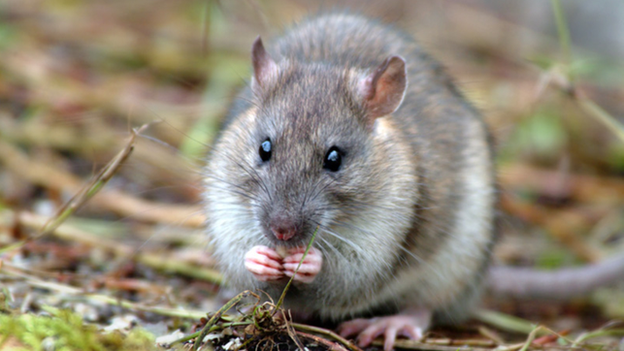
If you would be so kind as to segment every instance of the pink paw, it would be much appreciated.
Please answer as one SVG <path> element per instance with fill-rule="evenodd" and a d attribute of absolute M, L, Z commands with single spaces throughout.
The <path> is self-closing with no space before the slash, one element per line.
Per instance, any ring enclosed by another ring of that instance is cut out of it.
<path fill-rule="evenodd" d="M 254 275 L 258 280 L 266 282 L 279 280 L 284 277 L 284 268 L 281 263 L 282 259 L 280 255 L 274 250 L 265 246 L 255 246 L 246 253 L 244 262 L 246 269 Z"/>
<path fill-rule="evenodd" d="M 367 319 L 357 319 L 345 322 L 340 325 L 338 329 L 341 336 L 348 337 L 358 334 L 358 345 L 361 347 L 367 347 L 377 337 L 383 334 L 384 338 L 384 350 L 389 351 L 393 349 L 396 338 L 399 335 L 403 336 L 416 340 L 420 340 L 423 336 L 424 331 L 428 328 L 431 317 L 431 312 L 427 310 L 419 310 L 412 313 Z"/>
<path fill-rule="evenodd" d="M 295 276 L 294 280 L 303 283 L 311 283 L 315 278 L 321 269 L 323 260 L 321 252 L 318 249 L 311 247 Z M 305 251 L 305 247 L 290 249 L 288 252 L 288 256 L 283 259 L 284 274 L 289 277 L 292 277 L 300 262 Z"/>

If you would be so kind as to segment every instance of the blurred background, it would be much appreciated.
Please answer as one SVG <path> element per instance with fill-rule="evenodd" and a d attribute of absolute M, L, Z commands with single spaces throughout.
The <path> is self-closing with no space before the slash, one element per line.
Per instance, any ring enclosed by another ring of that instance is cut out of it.
<path fill-rule="evenodd" d="M 23 280 L 10 279 L 5 267 L 18 267 L 32 274 L 109 295 L 149 303 L 208 310 L 219 279 L 204 279 L 190 273 L 135 259 L 140 254 L 153 254 L 164 262 L 177 262 L 210 270 L 213 264 L 201 226 L 201 168 L 211 142 L 235 92 L 250 79 L 250 45 L 259 33 L 266 41 L 305 16 L 323 9 L 348 8 L 398 25 L 417 38 L 446 67 L 469 100 L 481 110 L 495 138 L 498 155 L 503 233 L 495 254 L 497 261 L 508 264 L 531 265 L 546 269 L 597 261 L 624 251 L 624 140 L 621 125 L 624 121 L 624 3 L 617 0 L 590 1 L 568 0 L 555 12 L 551 2 L 541 0 L 345 1 L 192 1 L 138 0 L 130 1 L 28 0 L 1 0 L 0 5 L 0 247 L 9 245 L 37 233 L 46 216 L 51 216 L 126 145 L 131 129 L 149 122 L 150 126 L 138 139 L 133 153 L 109 183 L 54 234 L 0 255 L 6 264 L 0 278 L 11 290 L 16 304 L 35 292 L 42 303 L 76 308 L 76 304 L 35 289 Z M 531 319 L 549 320 L 573 327 L 599 324 L 607 318 L 624 316 L 624 293 L 614 289 L 602 289 L 589 301 L 566 307 L 524 305 L 518 302 L 488 300 L 488 306 Z M 103 323 L 119 310 L 88 306 L 85 318 Z"/>

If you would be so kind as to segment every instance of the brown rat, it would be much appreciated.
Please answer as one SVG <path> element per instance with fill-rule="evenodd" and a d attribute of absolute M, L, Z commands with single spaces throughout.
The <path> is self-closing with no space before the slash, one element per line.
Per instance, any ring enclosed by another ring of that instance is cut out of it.
<path fill-rule="evenodd" d="M 331 13 L 312 18 L 291 29 L 266 50 L 258 37 L 251 50 L 254 70 L 251 85 L 238 94 L 206 167 L 206 214 L 214 251 L 228 284 L 235 289 L 260 289 L 277 298 L 292 274 L 317 226 L 319 230 L 312 250 L 306 258 L 285 301 L 285 307 L 322 319 L 341 322 L 340 332 L 347 336 L 358 334 L 363 347 L 382 334 L 386 337 L 385 350 L 391 349 L 397 335 L 419 338 L 431 322 L 458 322 L 474 307 L 481 291 L 495 237 L 495 205 L 497 201 L 493 163 L 493 153 L 488 132 L 478 113 L 462 98 L 441 68 L 411 37 L 397 29 L 357 15 L 345 13 Z"/>
<path fill-rule="evenodd" d="M 356 320 L 342 324 L 343 335 L 359 334 L 362 346 L 380 334 L 386 335 L 386 349 L 391 348 L 397 333 L 418 339 L 433 317 L 437 321 L 454 321 L 463 318 L 479 294 L 483 273 L 488 264 L 494 236 L 494 205 L 496 201 L 492 155 L 488 133 L 477 112 L 462 98 L 440 67 L 406 33 L 358 15 L 335 13 L 315 17 L 291 29 L 266 52 L 260 38 L 254 43 L 252 55 L 254 73 L 251 84 L 236 100 L 206 168 L 206 210 L 214 251 L 229 285 L 239 289 L 259 288 L 277 298 L 317 225 L 319 229 L 314 246 L 286 298 L 285 307 L 323 319 L 336 321 L 395 314 L 401 315 Z M 286 248 L 286 258 L 279 255 L 277 247 Z"/>

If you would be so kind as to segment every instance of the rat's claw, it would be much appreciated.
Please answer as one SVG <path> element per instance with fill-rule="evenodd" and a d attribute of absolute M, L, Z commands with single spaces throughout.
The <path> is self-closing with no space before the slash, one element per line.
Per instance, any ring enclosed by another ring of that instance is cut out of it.
<path fill-rule="evenodd" d="M 392 351 L 397 335 L 403 335 L 418 340 L 422 338 L 423 330 L 421 327 L 412 324 L 412 317 L 408 316 L 393 316 L 391 317 L 383 317 L 378 319 L 370 325 L 359 334 L 358 341 L 359 346 L 364 347 L 370 345 L 375 338 L 383 334 L 384 336 L 384 351 Z"/>
<path fill-rule="evenodd" d="M 427 310 L 421 309 L 407 314 L 373 318 L 369 319 L 357 319 L 342 323 L 339 327 L 339 332 L 341 336 L 348 337 L 359 333 L 358 340 L 359 347 L 367 347 L 377 337 L 384 334 L 384 351 L 392 351 L 397 335 L 405 336 L 411 339 L 418 340 L 422 338 L 424 330 L 428 327 L 431 317 L 431 312 Z"/>
<path fill-rule="evenodd" d="M 298 270 L 294 280 L 296 281 L 304 283 L 311 283 L 320 271 L 322 267 L 323 258 L 321 252 L 312 246 L 309 251 Z M 289 256 L 285 257 L 283 261 L 284 273 L 287 277 L 292 277 L 300 262 L 306 249 L 304 248 L 296 248 L 288 252 Z"/>
<path fill-rule="evenodd" d="M 244 262 L 246 269 L 252 273 L 259 281 L 273 281 L 278 280 L 284 277 L 283 267 L 281 263 L 281 257 L 272 249 L 265 246 L 255 246 L 246 253 Z"/>

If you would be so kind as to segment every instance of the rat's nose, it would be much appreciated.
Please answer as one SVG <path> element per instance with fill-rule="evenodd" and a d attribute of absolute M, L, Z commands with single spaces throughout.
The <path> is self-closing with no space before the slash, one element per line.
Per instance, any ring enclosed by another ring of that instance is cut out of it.
<path fill-rule="evenodd" d="M 279 217 L 272 219 L 269 227 L 271 231 L 275 236 L 279 240 L 286 241 L 290 239 L 295 235 L 296 231 L 295 225 L 294 225 L 293 221 L 283 217 Z"/>

